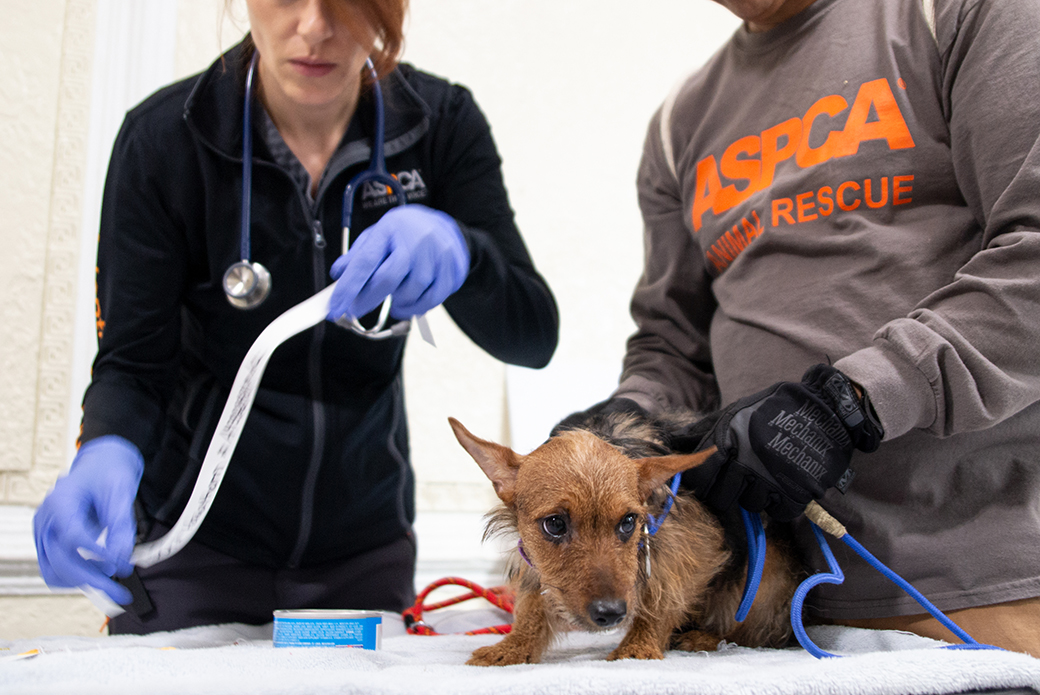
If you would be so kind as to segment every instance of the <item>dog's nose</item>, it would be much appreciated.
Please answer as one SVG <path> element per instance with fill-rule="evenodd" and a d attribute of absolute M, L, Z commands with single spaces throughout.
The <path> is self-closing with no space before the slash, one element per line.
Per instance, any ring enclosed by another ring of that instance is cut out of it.
<path fill-rule="evenodd" d="M 596 625 L 602 628 L 608 628 L 617 624 L 623 620 L 627 611 L 626 601 L 619 599 L 600 599 L 591 602 L 588 608 L 588 612 L 591 619 Z"/>

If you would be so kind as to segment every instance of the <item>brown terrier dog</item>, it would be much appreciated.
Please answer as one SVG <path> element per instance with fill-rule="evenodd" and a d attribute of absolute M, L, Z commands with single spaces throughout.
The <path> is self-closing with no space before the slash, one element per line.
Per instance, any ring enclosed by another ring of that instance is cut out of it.
<path fill-rule="evenodd" d="M 747 554 L 740 514 L 726 523 L 691 496 L 681 492 L 653 537 L 647 532 L 648 514 L 659 515 L 671 493 L 665 484 L 674 474 L 701 464 L 715 449 L 697 453 L 633 457 L 633 452 L 661 450 L 660 437 L 637 418 L 620 413 L 595 433 L 583 429 L 562 431 L 527 455 L 519 455 L 507 447 L 475 437 L 454 418 L 448 418 L 458 440 L 489 478 L 503 504 L 490 515 L 485 538 L 499 532 L 517 532 L 520 542 L 509 577 L 516 592 L 515 619 L 510 634 L 497 644 L 475 650 L 469 665 L 503 665 L 538 662 L 557 634 L 570 630 L 601 631 L 627 627 L 626 635 L 608 659 L 661 659 L 668 648 L 690 651 L 715 650 L 723 639 L 750 647 L 787 645 L 791 635 L 789 608 L 800 567 L 781 542 L 769 541 L 762 581 L 753 606 L 743 623 L 735 620 L 746 576 Z"/>

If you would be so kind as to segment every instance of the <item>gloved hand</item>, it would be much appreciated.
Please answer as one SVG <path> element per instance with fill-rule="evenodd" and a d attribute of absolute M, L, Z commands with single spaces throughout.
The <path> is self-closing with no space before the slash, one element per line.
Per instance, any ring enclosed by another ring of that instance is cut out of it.
<path fill-rule="evenodd" d="M 834 367 L 821 364 L 808 369 L 800 383 L 781 382 L 723 409 L 713 428 L 703 440 L 700 448 L 715 444 L 719 451 L 702 465 L 683 473 L 683 483 L 710 506 L 722 512 L 738 502 L 751 513 L 764 511 L 777 520 L 788 521 L 800 515 L 808 503 L 823 496 L 827 489 L 833 486 L 844 492 L 853 477 L 849 466 L 853 447 L 869 453 L 877 449 L 884 434 L 866 395 L 858 396 L 850 380 Z"/>
<path fill-rule="evenodd" d="M 68 474 L 57 481 L 34 515 L 34 535 L 41 575 L 49 586 L 62 587 L 91 586 L 105 593 L 118 604 L 129 604 L 133 600 L 130 591 L 110 578 L 114 576 L 128 576 L 134 570 L 130 560 L 136 533 L 134 502 L 143 470 L 143 458 L 136 446 L 120 436 L 108 435 L 91 440 L 81 445 Z M 108 532 L 103 544 L 97 542 L 105 528 Z M 80 548 L 92 559 L 83 558 Z"/>
<path fill-rule="evenodd" d="M 334 262 L 330 273 L 333 279 L 340 280 L 330 299 L 328 317 L 333 322 L 345 315 L 349 318 L 360 318 L 379 306 L 388 295 L 392 297 L 390 313 L 394 318 L 404 319 L 423 314 L 435 307 L 460 288 L 469 272 L 470 258 L 468 247 L 455 220 L 445 213 L 417 204 L 410 204 L 391 209 L 375 224 L 363 232 L 348 251 Z"/>

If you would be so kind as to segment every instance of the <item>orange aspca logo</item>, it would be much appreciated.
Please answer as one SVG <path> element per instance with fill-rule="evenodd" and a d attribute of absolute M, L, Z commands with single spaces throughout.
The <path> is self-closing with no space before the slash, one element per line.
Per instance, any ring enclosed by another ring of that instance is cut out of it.
<path fill-rule="evenodd" d="M 760 134 L 742 137 L 728 146 L 718 161 L 713 154 L 701 160 L 696 164 L 696 185 L 691 213 L 694 232 L 701 230 L 704 215 L 708 212 L 718 215 L 734 207 L 757 192 L 772 186 L 777 165 L 792 158 L 799 167 L 804 169 L 833 159 L 857 154 L 861 143 L 873 140 L 885 140 L 891 150 L 913 148 L 915 144 L 887 80 L 883 78 L 862 84 L 851 107 L 841 95 L 825 96 L 813 104 L 801 118 L 795 117 L 764 130 Z M 810 147 L 810 135 L 816 122 L 823 124 L 843 113 L 848 111 L 844 129 L 829 132 L 822 144 L 817 147 Z M 723 178 L 734 183 L 722 186 Z M 876 120 L 869 120 L 873 109 Z M 738 188 L 739 182 L 747 182 Z"/>

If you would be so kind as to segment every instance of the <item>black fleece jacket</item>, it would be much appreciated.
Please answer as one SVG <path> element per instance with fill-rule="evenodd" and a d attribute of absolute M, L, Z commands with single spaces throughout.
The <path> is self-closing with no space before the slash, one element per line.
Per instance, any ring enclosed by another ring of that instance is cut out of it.
<path fill-rule="evenodd" d="M 341 247 L 341 208 L 345 184 L 368 164 L 374 115 L 371 100 L 364 95 L 345 137 L 347 164 L 328 179 L 312 208 L 286 171 L 276 165 L 254 128 L 251 255 L 272 272 L 272 294 L 258 308 L 247 311 L 231 308 L 221 288 L 224 271 L 239 258 L 240 232 L 243 66 L 241 46 L 236 46 L 203 73 L 164 88 L 128 113 L 114 146 L 103 199 L 97 270 L 98 353 L 84 401 L 83 441 L 107 434 L 122 435 L 140 448 L 147 464 L 138 497 L 145 519 L 174 523 L 186 503 L 240 362 L 256 337 L 275 317 L 330 284 L 329 270 Z M 274 567 L 301 566 L 345 558 L 407 535 L 414 517 L 414 478 L 410 463 L 400 374 L 405 338 L 373 341 L 325 321 L 283 343 L 272 356 L 228 471 L 196 540 L 246 561 Z M 471 270 L 462 288 L 443 303 L 450 316 L 476 344 L 501 361 L 532 367 L 545 366 L 553 354 L 558 338 L 558 317 L 553 294 L 534 267 L 516 227 L 501 175 L 500 162 L 487 122 L 466 89 L 402 64 L 382 81 L 386 110 L 385 160 L 404 185 L 409 200 L 449 213 L 459 224 L 471 253 Z M 360 233 L 390 207 L 392 201 L 371 191 L 356 195 L 352 234 Z"/>

